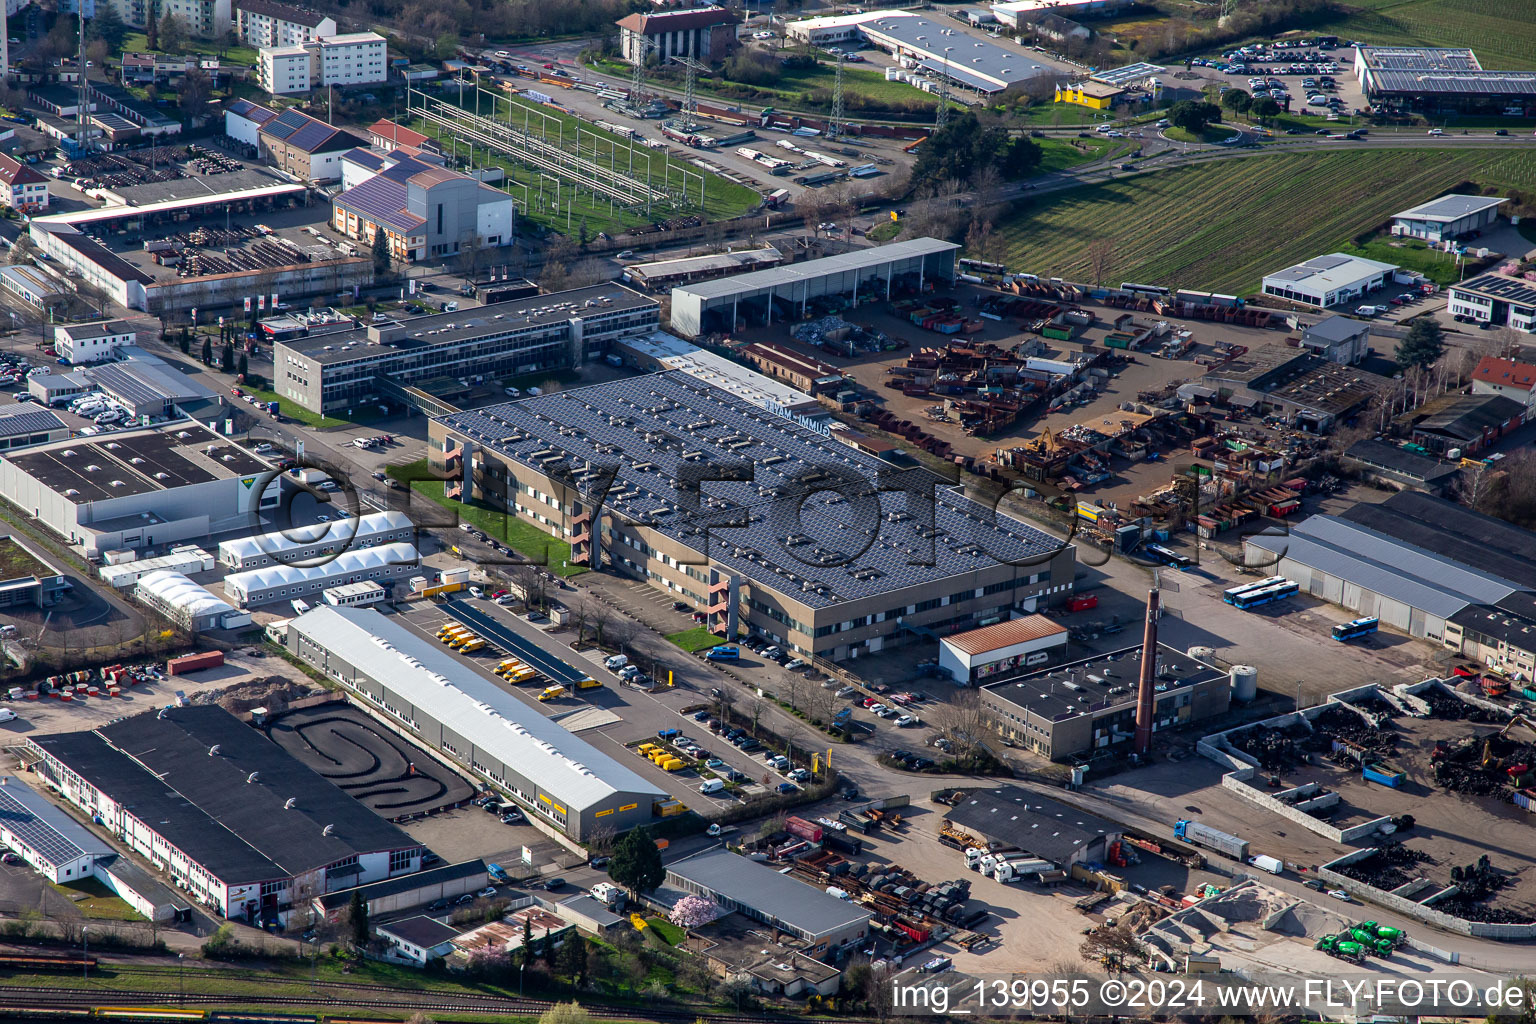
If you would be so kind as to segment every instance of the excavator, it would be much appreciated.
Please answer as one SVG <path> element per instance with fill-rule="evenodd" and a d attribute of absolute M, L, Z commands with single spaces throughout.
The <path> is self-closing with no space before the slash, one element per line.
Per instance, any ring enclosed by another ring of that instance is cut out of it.
<path fill-rule="evenodd" d="M 1518 729 L 1524 730 L 1527 744 L 1536 744 L 1536 723 L 1523 715 L 1514 715 L 1505 726 L 1485 740 L 1480 765 L 1486 771 L 1503 771 L 1516 781 L 1517 786 L 1524 785 L 1531 773 L 1531 765 L 1527 763 L 1508 764 L 1505 760 L 1493 754 L 1493 738 L 1515 742 L 1511 737 L 1511 731 Z"/>

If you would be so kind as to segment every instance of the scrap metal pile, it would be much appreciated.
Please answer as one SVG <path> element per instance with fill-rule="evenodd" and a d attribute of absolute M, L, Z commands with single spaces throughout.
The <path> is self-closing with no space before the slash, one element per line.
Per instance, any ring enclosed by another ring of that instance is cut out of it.
<path fill-rule="evenodd" d="M 1486 854 L 1470 865 L 1452 867 L 1451 880 L 1460 889 L 1459 893 L 1435 903 L 1435 909 L 1465 920 L 1482 922 L 1519 924 L 1532 922 L 1534 914 L 1528 909 L 1510 909 L 1504 906 L 1490 905 L 1488 901 L 1514 882 L 1511 873 L 1494 868 Z"/>
<path fill-rule="evenodd" d="M 1415 870 L 1419 864 L 1433 863 L 1433 858 L 1424 852 L 1406 847 L 1399 843 L 1388 843 L 1377 847 L 1372 855 L 1335 869 L 1340 873 L 1357 881 L 1388 891 L 1408 883 L 1419 877 L 1423 873 Z"/>
<path fill-rule="evenodd" d="M 1432 718 L 1453 721 L 1462 720 L 1477 723 L 1502 724 L 1506 718 L 1481 706 L 1464 701 L 1452 696 L 1437 686 L 1430 686 L 1417 695 L 1429 705 Z"/>
<path fill-rule="evenodd" d="M 1512 793 L 1530 788 L 1536 781 L 1536 743 L 1519 740 L 1510 735 L 1512 729 L 1525 721 L 1517 717 L 1497 733 L 1470 737 L 1453 746 L 1445 743 L 1437 744 L 1431 755 L 1436 784 L 1448 790 L 1463 794 L 1508 799 Z"/>
<path fill-rule="evenodd" d="M 840 316 L 830 315 L 797 325 L 791 329 L 791 336 L 806 344 L 820 347 L 827 351 L 850 358 L 862 353 L 873 353 L 898 346 L 883 332 L 871 330 L 844 320 Z"/>

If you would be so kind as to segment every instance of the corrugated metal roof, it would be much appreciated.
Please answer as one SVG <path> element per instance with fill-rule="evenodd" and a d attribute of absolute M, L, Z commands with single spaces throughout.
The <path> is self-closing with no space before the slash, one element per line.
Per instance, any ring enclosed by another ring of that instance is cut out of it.
<path fill-rule="evenodd" d="M 814 936 L 830 935 L 856 925 L 872 916 L 870 911 L 856 904 L 839 899 L 808 884 L 717 846 L 667 865 L 667 873 L 771 918 L 775 918 Z"/>
<path fill-rule="evenodd" d="M 1388 598 L 1440 617 L 1449 617 L 1470 604 L 1494 604 L 1517 590 L 1514 584 L 1334 516 L 1313 515 L 1284 535 L 1259 534 L 1246 539 L 1248 544 L 1332 575 Z"/>
<path fill-rule="evenodd" d="M 1003 622 L 943 638 L 943 642 L 955 647 L 967 654 L 974 655 L 986 653 L 1010 646 L 1067 632 L 1066 628 L 1042 615 L 1030 615 Z"/>
<path fill-rule="evenodd" d="M 666 793 L 627 767 L 528 706 L 425 639 L 398 626 L 373 609 L 321 607 L 294 619 L 290 627 L 400 695 L 421 713 L 431 717 L 463 739 L 514 768 L 553 797 L 561 797 L 573 815 L 623 793 L 665 798 Z"/>
<path fill-rule="evenodd" d="M 865 270 L 898 260 L 956 251 L 960 246 L 950 242 L 927 237 L 896 242 L 788 266 L 738 275 L 719 280 L 695 283 L 674 289 L 674 294 L 696 295 L 706 300 L 726 297 L 772 287 L 781 287 L 836 273 Z"/>

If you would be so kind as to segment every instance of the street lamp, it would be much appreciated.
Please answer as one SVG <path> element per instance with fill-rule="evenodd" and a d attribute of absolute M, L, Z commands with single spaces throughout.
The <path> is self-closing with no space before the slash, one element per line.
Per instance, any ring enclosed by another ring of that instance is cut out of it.
<path fill-rule="evenodd" d="M 83 948 L 82 963 L 82 976 L 83 980 L 88 980 L 88 970 L 89 966 L 88 953 L 88 926 L 82 926 L 82 944 Z"/>
<path fill-rule="evenodd" d="M 184 961 L 185 957 L 185 953 L 178 953 L 178 972 L 180 999 L 180 1005 L 185 1005 Z"/>

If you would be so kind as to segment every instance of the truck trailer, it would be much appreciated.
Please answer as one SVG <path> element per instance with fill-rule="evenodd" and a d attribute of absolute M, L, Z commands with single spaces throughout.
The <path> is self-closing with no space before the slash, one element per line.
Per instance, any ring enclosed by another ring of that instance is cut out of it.
<path fill-rule="evenodd" d="M 1217 851 L 1238 860 L 1247 860 L 1249 853 L 1249 845 L 1247 841 L 1191 820 L 1178 820 L 1173 829 L 1175 837 L 1193 844 Z"/>

